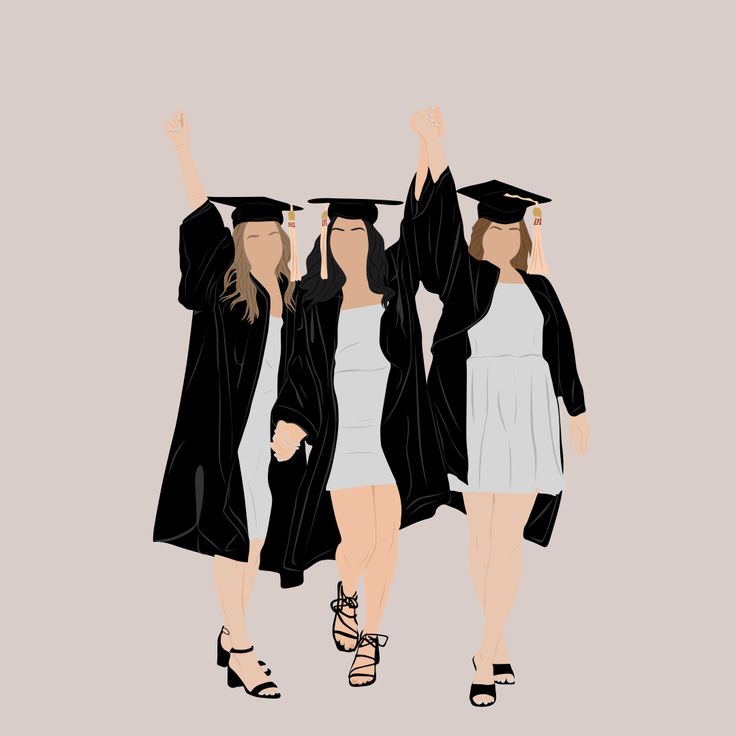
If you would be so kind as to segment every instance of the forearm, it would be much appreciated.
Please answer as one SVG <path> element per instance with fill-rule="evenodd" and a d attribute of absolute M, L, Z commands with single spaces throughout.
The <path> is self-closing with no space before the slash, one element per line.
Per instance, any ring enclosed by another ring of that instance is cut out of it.
<path fill-rule="evenodd" d="M 188 142 L 176 146 L 175 149 L 188 202 L 191 210 L 195 209 L 202 205 L 207 199 L 207 197 L 204 186 L 198 174 L 193 158 L 191 148 Z"/>
<path fill-rule="evenodd" d="M 441 174 L 448 166 L 448 164 L 439 136 L 433 136 L 426 142 L 426 147 L 429 170 L 431 174 L 433 182 L 437 182 Z"/>
<path fill-rule="evenodd" d="M 429 166 L 429 160 L 427 144 L 424 138 L 420 136 L 419 139 L 419 155 L 417 167 L 417 172 L 415 181 L 414 196 L 415 200 L 419 201 L 422 190 L 428 174 Z"/>

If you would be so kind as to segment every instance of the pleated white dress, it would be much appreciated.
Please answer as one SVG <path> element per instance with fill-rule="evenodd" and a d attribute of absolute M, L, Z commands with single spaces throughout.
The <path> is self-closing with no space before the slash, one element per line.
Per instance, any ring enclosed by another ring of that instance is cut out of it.
<path fill-rule="evenodd" d="M 543 315 L 526 284 L 498 282 L 488 314 L 468 331 L 472 352 L 467 364 L 466 434 L 469 464 L 467 485 L 452 475 L 448 475 L 451 488 L 460 491 L 528 493 L 536 491 L 555 494 L 564 489 L 560 444 L 559 408 L 548 365 L 542 354 Z"/>
<path fill-rule="evenodd" d="M 278 387 L 278 370 L 280 358 L 282 318 L 269 314 L 269 324 L 262 363 L 245 429 L 238 450 L 238 455 L 244 487 L 246 512 L 249 539 L 264 539 L 267 532 L 272 503 L 272 498 L 268 481 L 268 472 L 271 455 L 270 443 L 271 439 L 271 412 L 276 399 Z"/>
<path fill-rule="evenodd" d="M 396 484 L 381 445 L 381 420 L 390 365 L 379 345 L 380 321 L 385 308 L 380 304 L 341 310 L 338 324 L 338 343 L 335 356 L 334 383 L 338 407 L 338 427 L 335 453 L 331 470 L 326 486 L 327 491 L 364 486 Z"/>

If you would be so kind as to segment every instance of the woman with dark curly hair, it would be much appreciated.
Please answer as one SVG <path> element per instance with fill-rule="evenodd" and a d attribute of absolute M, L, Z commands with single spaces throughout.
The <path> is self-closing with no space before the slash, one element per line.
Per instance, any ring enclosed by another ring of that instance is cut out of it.
<path fill-rule="evenodd" d="M 355 652 L 348 678 L 350 686 L 366 686 L 375 682 L 380 649 L 388 640 L 379 627 L 395 569 L 399 528 L 431 516 L 452 497 L 442 463 L 427 392 L 420 326 L 415 300 L 419 275 L 405 242 L 405 219 L 399 240 L 384 251 L 384 241 L 374 225 L 378 215 L 377 204 L 401 204 L 385 200 L 322 198 L 309 201 L 327 204 L 321 234 L 307 260 L 307 273 L 300 284 L 303 300 L 298 319 L 296 348 L 287 379 L 272 412 L 276 430 L 272 447 L 278 460 L 287 460 L 304 439 L 312 446 L 303 482 L 298 489 L 288 551 L 292 563 L 300 568 L 320 559 L 335 557 L 340 575 L 336 599 L 330 604 L 334 613 L 332 633 L 337 650 Z M 364 580 L 365 619 L 362 627 L 357 623 L 358 582 Z"/>

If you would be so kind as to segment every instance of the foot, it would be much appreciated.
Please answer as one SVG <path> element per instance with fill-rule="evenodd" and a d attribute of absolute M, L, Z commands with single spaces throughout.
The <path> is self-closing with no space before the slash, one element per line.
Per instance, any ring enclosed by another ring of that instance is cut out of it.
<path fill-rule="evenodd" d="M 248 690 L 252 690 L 260 684 L 269 680 L 268 676 L 265 675 L 256 655 L 254 651 L 246 653 L 237 653 L 231 652 L 229 663 L 230 668 L 236 673 L 245 684 Z M 280 694 L 277 687 L 268 687 L 259 693 L 259 696 L 268 697 L 274 697 Z M 251 645 L 242 645 L 235 648 L 247 648 Z"/>
<path fill-rule="evenodd" d="M 357 592 L 347 596 L 340 581 L 337 588 L 337 598 L 331 601 L 331 608 L 335 614 L 332 627 L 333 639 L 338 649 L 342 651 L 354 651 L 358 640 L 359 629 L 357 619 Z"/>
<path fill-rule="evenodd" d="M 484 657 L 482 652 L 476 652 L 473 659 L 475 670 L 475 674 L 471 683 L 486 685 L 494 683 L 493 670 L 493 664 L 490 657 Z M 480 706 L 487 706 L 495 702 L 495 696 L 488 694 L 476 694 L 471 699 L 474 704 Z"/>
<path fill-rule="evenodd" d="M 386 645 L 388 637 L 382 634 L 370 634 L 362 633 L 348 677 L 350 686 L 358 687 L 373 684 L 376 679 L 376 666 L 380 660 L 380 653 L 379 648 Z"/>
<path fill-rule="evenodd" d="M 504 663 L 494 663 L 494 682 L 500 684 L 515 684 L 515 675 L 511 672 L 498 672 L 499 669 L 511 669 L 510 663 L 506 662 Z"/>
<path fill-rule="evenodd" d="M 228 652 L 232 648 L 232 644 L 229 630 L 223 626 L 220 636 L 220 643 L 223 648 Z M 270 675 L 271 671 L 265 661 L 260 660 L 258 662 L 265 674 Z"/>

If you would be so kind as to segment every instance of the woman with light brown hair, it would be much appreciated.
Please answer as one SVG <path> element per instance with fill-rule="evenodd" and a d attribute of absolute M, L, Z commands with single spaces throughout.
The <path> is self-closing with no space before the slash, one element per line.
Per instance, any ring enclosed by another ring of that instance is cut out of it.
<path fill-rule="evenodd" d="M 301 583 L 301 571 L 284 567 L 283 544 L 292 508 L 292 493 L 303 472 L 306 458 L 302 447 L 288 463 L 271 464 L 271 411 L 279 389 L 283 385 L 292 351 L 295 319 L 295 279 L 298 275 L 293 224 L 296 207 L 265 197 L 207 197 L 194 165 L 188 138 L 188 122 L 179 112 L 166 123 L 165 134 L 175 146 L 191 211 L 179 228 L 180 277 L 179 302 L 192 311 L 189 350 L 179 411 L 159 500 L 152 539 L 213 556 L 215 581 L 225 623 L 217 637 L 217 664 L 227 667 L 228 686 L 243 686 L 250 696 L 280 698 L 276 684 L 266 678 L 270 671 L 257 658 L 244 620 L 258 568 L 279 572 L 284 588 Z M 232 205 L 233 233 L 225 225 L 213 202 Z M 289 210 L 290 238 L 282 227 L 284 210 Z"/>
<path fill-rule="evenodd" d="M 586 451 L 588 437 L 583 390 L 577 371 L 570 328 L 555 290 L 543 273 L 547 270 L 541 246 L 539 205 L 550 199 L 496 180 L 456 190 L 440 141 L 444 126 L 438 109 L 421 111 L 412 118 L 412 126 L 420 138 L 420 158 L 414 188 L 412 227 L 415 262 L 423 285 L 442 299 L 443 309 L 432 343 L 433 360 L 427 379 L 445 467 L 453 492 L 461 493 L 470 531 L 469 559 L 472 579 L 485 616 L 481 645 L 473 657 L 475 673 L 469 699 L 474 706 L 489 706 L 496 700 L 495 684 L 515 682 L 503 631 L 520 582 L 522 538 L 545 545 L 548 541 L 564 484 L 558 396 L 562 398 L 568 413 L 571 437 L 576 452 Z M 458 191 L 478 201 L 478 217 L 467 246 L 457 196 Z M 530 236 L 522 217 L 529 205 L 535 205 L 535 240 Z"/>

